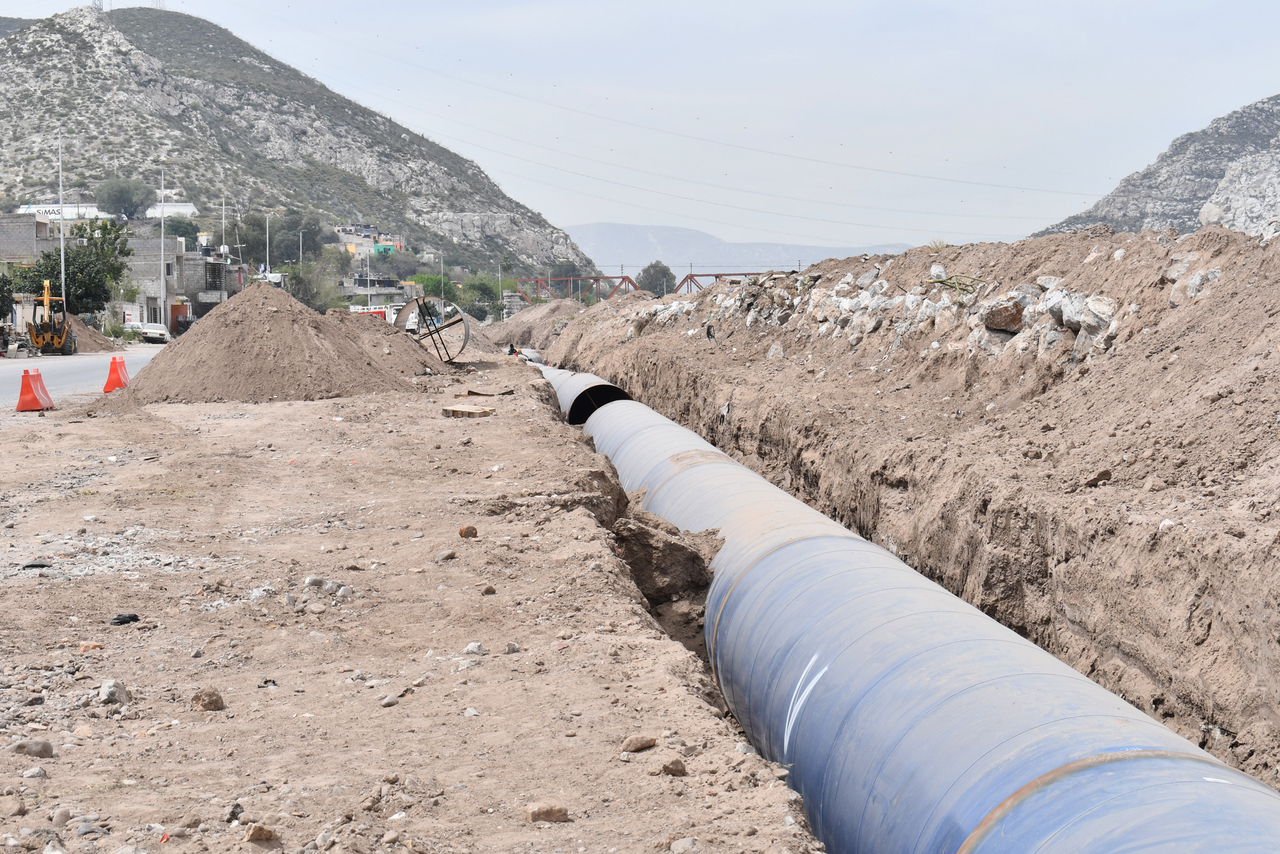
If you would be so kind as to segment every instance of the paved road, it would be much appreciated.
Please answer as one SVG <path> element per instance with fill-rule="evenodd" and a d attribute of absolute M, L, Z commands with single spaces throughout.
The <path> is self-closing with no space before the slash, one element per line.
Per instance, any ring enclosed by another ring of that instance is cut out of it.
<path fill-rule="evenodd" d="M 23 370 L 38 369 L 48 391 L 55 402 L 101 393 L 108 375 L 110 358 L 123 354 L 128 372 L 133 377 L 164 345 L 133 344 L 123 353 L 100 353 L 18 359 L 0 358 L 0 405 L 9 410 L 17 405 Z"/>

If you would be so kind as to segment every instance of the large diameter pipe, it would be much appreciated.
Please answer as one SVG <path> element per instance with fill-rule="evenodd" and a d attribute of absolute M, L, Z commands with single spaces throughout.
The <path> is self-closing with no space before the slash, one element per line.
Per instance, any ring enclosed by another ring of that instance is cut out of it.
<path fill-rule="evenodd" d="M 1125 852 L 1272 852 L 1280 848 L 1280 794 L 1227 766 L 919 574 L 890 553 L 847 530 L 737 463 L 694 434 L 632 400 L 592 407 L 584 429 L 613 462 L 626 491 L 645 489 L 642 507 L 685 530 L 718 529 L 725 543 L 712 562 L 714 574 L 706 605 L 706 643 L 713 671 L 731 711 L 762 755 L 791 769 L 787 782 L 802 794 L 813 831 L 835 854 L 949 854 Z M 569 376 L 548 375 L 559 394 L 575 395 Z"/>
<path fill-rule="evenodd" d="M 608 403 L 631 399 L 627 393 L 613 384 L 595 375 L 571 372 L 549 367 L 540 363 L 536 365 L 557 391 L 562 413 L 570 424 L 579 425 L 584 424 L 591 412 Z"/>

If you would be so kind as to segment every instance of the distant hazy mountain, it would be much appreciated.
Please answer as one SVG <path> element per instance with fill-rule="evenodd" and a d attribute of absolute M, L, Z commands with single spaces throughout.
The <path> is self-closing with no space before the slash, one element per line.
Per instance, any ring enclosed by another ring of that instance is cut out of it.
<path fill-rule="evenodd" d="M 1172 227 L 1185 234 L 1214 223 L 1255 235 L 1266 231 L 1280 215 L 1280 96 L 1272 96 L 1213 120 L 1206 128 L 1181 135 L 1149 166 L 1124 178 L 1118 187 L 1088 210 L 1048 227 L 1034 236 L 1073 231 L 1099 223 L 1106 223 L 1121 232 Z"/>
<path fill-rule="evenodd" d="M 695 272 L 751 272 L 807 266 L 832 257 L 842 258 L 864 254 L 898 253 L 911 247 L 906 244 L 889 244 L 859 247 L 828 247 L 773 243 L 730 243 L 702 231 L 675 227 L 630 225 L 611 223 L 592 223 L 566 228 L 576 244 L 607 274 L 614 274 L 623 264 L 630 271 L 636 271 L 654 260 L 661 260 L 679 274 L 688 271 L 692 262 Z"/>

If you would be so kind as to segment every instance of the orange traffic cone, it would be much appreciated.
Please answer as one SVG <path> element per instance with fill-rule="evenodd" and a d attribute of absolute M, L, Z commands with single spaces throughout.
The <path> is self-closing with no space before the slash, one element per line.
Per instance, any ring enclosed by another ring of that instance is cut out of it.
<path fill-rule="evenodd" d="M 23 370 L 19 401 L 17 407 L 17 411 L 36 411 L 53 410 L 55 406 L 45 386 L 38 370 Z"/>
<path fill-rule="evenodd" d="M 105 394 L 115 390 L 127 387 L 130 380 L 123 357 L 112 357 L 108 378 L 103 390 Z"/>

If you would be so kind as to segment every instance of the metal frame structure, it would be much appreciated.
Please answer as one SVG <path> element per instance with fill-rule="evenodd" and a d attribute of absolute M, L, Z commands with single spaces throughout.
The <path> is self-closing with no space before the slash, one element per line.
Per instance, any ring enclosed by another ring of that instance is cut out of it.
<path fill-rule="evenodd" d="M 515 291 L 528 303 L 532 304 L 535 299 L 544 298 L 544 290 L 546 299 L 559 299 L 552 287 L 556 283 L 563 283 L 566 293 L 571 295 L 573 282 L 590 282 L 597 300 L 611 298 L 620 291 L 625 292 L 639 289 L 635 282 L 630 276 L 621 276 L 597 276 L 547 277 L 516 279 Z M 608 293 L 601 298 L 601 282 L 616 283 Z M 533 291 L 533 299 L 529 296 L 521 284 Z"/>

